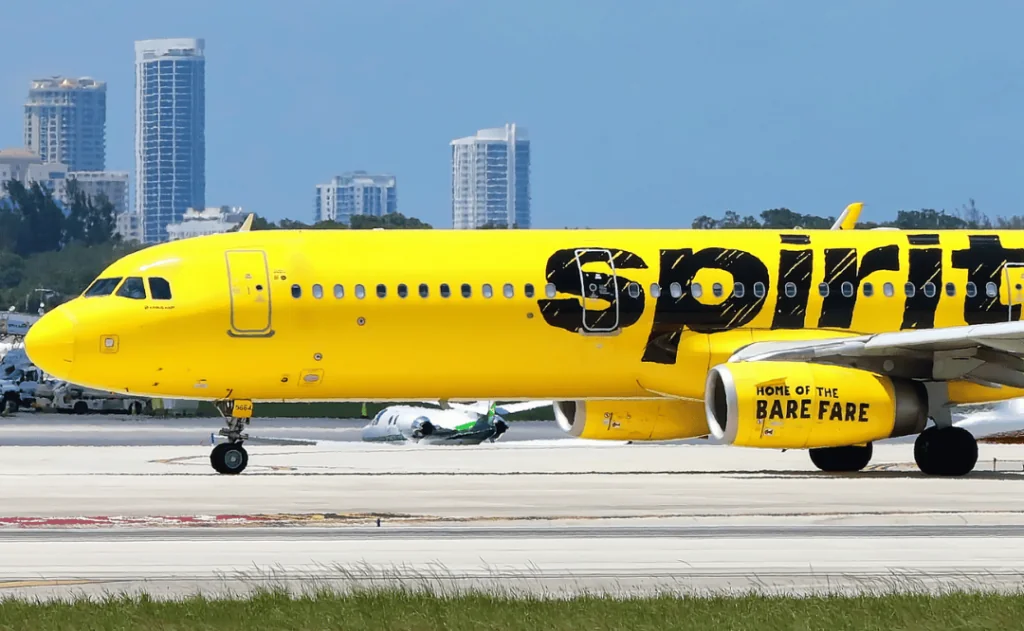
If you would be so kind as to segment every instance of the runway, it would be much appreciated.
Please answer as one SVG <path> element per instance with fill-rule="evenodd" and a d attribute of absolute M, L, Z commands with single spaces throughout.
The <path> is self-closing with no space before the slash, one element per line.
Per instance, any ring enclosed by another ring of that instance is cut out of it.
<path fill-rule="evenodd" d="M 641 593 L 663 590 L 733 592 L 750 590 L 795 593 L 913 588 L 1017 589 L 1024 569 L 1024 446 L 982 444 L 976 472 L 962 479 L 925 478 L 913 466 L 912 443 L 877 444 L 871 470 L 851 475 L 828 475 L 815 470 L 804 451 L 770 452 L 700 444 L 613 444 L 549 438 L 460 447 L 373 445 L 343 440 L 317 440 L 315 444 L 251 444 L 249 468 L 240 476 L 217 476 L 208 465 L 209 445 L 58 446 L 60 433 L 82 431 L 83 423 L 125 431 L 121 420 L 57 418 L 35 433 L 44 446 L 12 446 L 8 438 L 26 426 L 0 420 L 0 596 L 47 597 L 143 590 L 159 597 L 235 593 L 270 584 L 300 590 L 314 584 L 345 588 L 387 584 L 559 594 L 588 590 Z M 338 437 L 330 421 L 311 420 L 274 428 L 272 437 L 291 441 L 299 430 Z M 129 421 L 153 442 L 177 420 Z M 182 428 L 198 439 L 215 418 Z"/>
<path fill-rule="evenodd" d="M 160 445 L 209 445 L 211 433 L 215 435 L 225 425 L 220 418 L 155 418 L 124 415 L 77 415 L 24 412 L 14 417 L 2 419 L 0 423 L 0 445 L 15 446 L 119 446 Z M 360 429 L 367 423 L 361 419 L 256 418 L 250 429 L 251 444 L 314 444 L 318 442 L 360 442 Z M 558 429 L 554 422 L 525 421 L 513 423 L 513 429 L 501 438 L 504 443 L 528 440 L 564 440 L 568 437 Z"/>

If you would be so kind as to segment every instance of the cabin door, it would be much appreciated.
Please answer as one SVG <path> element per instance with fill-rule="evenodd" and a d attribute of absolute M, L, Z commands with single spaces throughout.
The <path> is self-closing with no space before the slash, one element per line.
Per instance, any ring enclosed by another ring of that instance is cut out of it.
<path fill-rule="evenodd" d="M 269 270 L 265 252 L 258 250 L 237 250 L 226 252 L 226 256 L 230 296 L 231 336 L 264 337 L 272 335 L 271 326 L 271 295 L 269 281 Z"/>
<path fill-rule="evenodd" d="M 1020 263 L 1006 263 L 1004 266 L 1004 284 L 1006 288 L 1006 302 L 1008 309 L 1008 320 L 1013 320 L 1013 308 L 1024 304 L 1024 264 Z M 982 291 L 982 287 L 977 290 Z"/>
<path fill-rule="evenodd" d="M 575 254 L 580 277 L 583 309 L 582 320 L 582 333 L 605 333 L 619 330 L 619 320 L 618 283 L 612 253 L 606 249 L 576 249 Z"/>

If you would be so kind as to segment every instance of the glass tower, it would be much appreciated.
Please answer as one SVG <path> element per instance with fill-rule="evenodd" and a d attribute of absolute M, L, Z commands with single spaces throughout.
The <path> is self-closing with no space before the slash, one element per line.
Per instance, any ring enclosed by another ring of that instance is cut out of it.
<path fill-rule="evenodd" d="M 142 216 L 143 243 L 151 244 L 168 240 L 167 225 L 181 221 L 187 208 L 205 209 L 205 43 L 203 39 L 183 38 L 135 41 L 136 96 L 135 157 L 135 210 Z"/>

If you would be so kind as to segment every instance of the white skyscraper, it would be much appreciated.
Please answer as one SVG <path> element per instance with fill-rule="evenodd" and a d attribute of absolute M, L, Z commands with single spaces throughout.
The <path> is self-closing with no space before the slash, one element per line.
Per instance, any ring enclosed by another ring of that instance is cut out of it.
<path fill-rule="evenodd" d="M 27 149 L 39 156 L 44 163 L 62 163 L 72 171 L 104 171 L 105 162 L 106 83 L 88 78 L 77 79 L 58 76 L 49 78 L 33 80 L 24 109 L 24 142 Z"/>
<path fill-rule="evenodd" d="M 500 128 L 482 129 L 474 136 L 457 139 L 451 142 L 452 150 L 452 218 L 454 229 L 472 229 L 487 225 L 527 228 L 531 225 L 529 178 L 530 172 L 530 144 L 525 130 L 512 123 Z"/>
<path fill-rule="evenodd" d="M 182 38 L 135 41 L 136 95 L 135 164 L 135 211 L 141 213 L 144 243 L 156 243 L 168 240 L 167 225 L 181 221 L 187 208 L 205 208 L 205 44 L 203 39 Z"/>

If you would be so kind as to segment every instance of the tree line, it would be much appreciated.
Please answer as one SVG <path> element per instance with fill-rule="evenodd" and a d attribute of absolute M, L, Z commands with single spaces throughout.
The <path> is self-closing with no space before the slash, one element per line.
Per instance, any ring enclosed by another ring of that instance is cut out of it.
<path fill-rule="evenodd" d="M 115 208 L 103 195 L 87 196 L 73 179 L 68 181 L 65 195 L 60 200 L 47 188 L 37 183 L 26 185 L 14 180 L 2 183 L 4 195 L 0 197 L 0 310 L 14 305 L 18 310 L 34 311 L 41 300 L 51 307 L 79 294 L 109 264 L 128 253 L 146 247 L 136 242 L 124 242 L 116 231 Z M 931 209 L 899 210 L 893 220 L 879 223 L 859 221 L 857 228 L 892 227 L 902 229 L 1024 229 L 1024 216 L 998 217 L 993 220 L 977 209 L 972 201 L 955 212 Z M 773 229 L 828 229 L 836 217 L 799 213 L 787 208 L 773 208 L 761 212 L 757 217 L 728 211 L 719 218 L 703 215 L 691 222 L 694 229 L 764 228 Z M 272 222 L 255 214 L 251 230 L 338 229 L 432 229 L 431 225 L 413 217 L 395 213 L 384 216 L 353 216 L 348 225 L 332 221 L 322 221 L 309 224 L 289 219 Z M 504 225 L 488 224 L 483 229 L 504 229 Z"/>
<path fill-rule="evenodd" d="M 973 198 L 969 203 L 954 211 L 929 209 L 909 210 L 899 210 L 894 219 L 882 222 L 858 221 L 856 225 L 857 229 L 868 229 L 886 227 L 904 230 L 1006 229 L 1024 229 L 1024 217 L 1018 216 L 990 218 L 975 206 Z M 824 216 L 798 213 L 784 207 L 765 210 L 760 213 L 759 218 L 749 215 L 742 217 L 733 211 L 726 211 L 722 217 L 717 219 L 707 215 L 701 215 L 692 222 L 691 227 L 695 229 L 809 229 L 830 229 L 838 216 Z"/>

